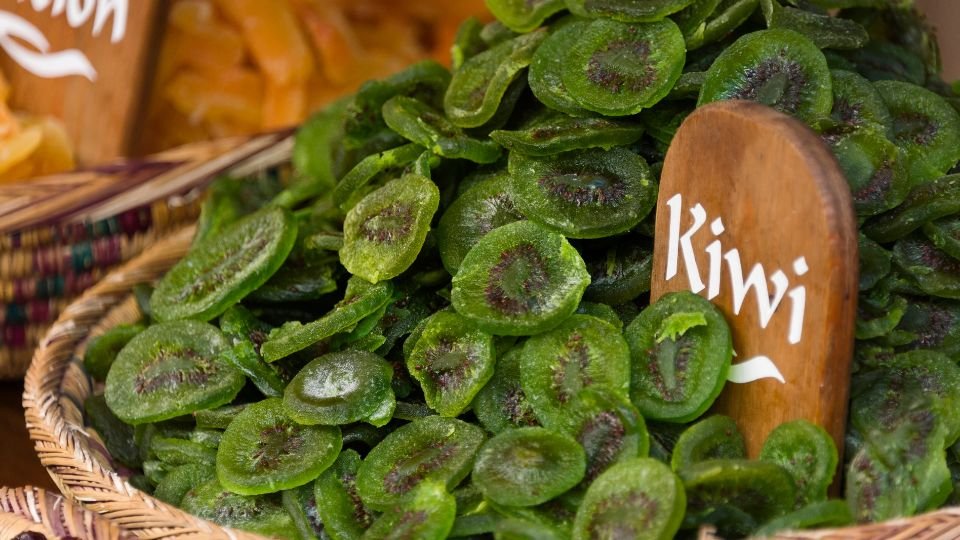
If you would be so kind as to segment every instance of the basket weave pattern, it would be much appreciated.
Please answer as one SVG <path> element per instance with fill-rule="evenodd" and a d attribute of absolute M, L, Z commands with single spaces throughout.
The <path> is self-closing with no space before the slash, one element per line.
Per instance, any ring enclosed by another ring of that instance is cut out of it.
<path fill-rule="evenodd" d="M 81 538 L 87 540 L 131 540 L 135 537 L 118 526 L 91 512 L 66 501 L 61 497 L 33 487 L 14 489 L 0 488 L 0 538 L 9 539 L 26 532 L 35 532 L 45 535 L 48 539 L 71 538 Z"/>

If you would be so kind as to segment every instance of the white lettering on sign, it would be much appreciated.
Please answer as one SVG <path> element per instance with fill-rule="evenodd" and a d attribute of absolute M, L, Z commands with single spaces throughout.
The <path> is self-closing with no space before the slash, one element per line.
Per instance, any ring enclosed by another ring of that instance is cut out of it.
<path fill-rule="evenodd" d="M 693 219 L 687 231 L 681 231 L 681 221 L 684 209 L 682 195 L 677 193 L 666 202 L 670 211 L 667 259 L 665 278 L 668 281 L 678 276 L 681 257 L 690 290 L 699 294 L 706 288 L 708 300 L 720 295 L 724 261 L 729 277 L 734 315 L 739 315 L 751 290 L 756 298 L 760 326 L 765 329 L 785 298 L 790 304 L 788 333 L 786 338 L 789 343 L 794 345 L 801 342 L 805 310 L 806 290 L 802 285 L 791 288 L 790 278 L 782 269 L 776 269 L 769 276 L 762 263 L 754 263 L 745 279 L 739 250 L 735 248 L 725 251 L 720 237 L 726 231 L 721 217 L 710 221 L 710 231 L 714 238 L 705 249 L 709 264 L 706 285 L 701 276 L 691 238 L 709 221 L 706 209 L 698 203 L 688 209 Z M 732 366 L 728 380 L 735 383 L 745 383 L 766 378 L 773 378 L 785 382 L 775 363 L 767 356 L 759 355 Z M 809 270 L 805 257 L 801 256 L 794 260 L 791 270 L 795 277 L 804 276 Z"/>
<path fill-rule="evenodd" d="M 76 75 L 95 81 L 98 73 L 85 54 L 81 50 L 71 49 L 54 52 L 50 50 L 50 44 L 40 29 L 25 19 L 11 12 L 0 11 L 0 47 L 18 64 L 26 70 L 40 77 L 53 78 Z M 92 36 L 98 37 L 111 20 L 111 43 L 118 43 L 125 37 L 128 17 L 129 0 L 29 0 L 31 7 L 39 13 L 49 10 L 51 17 L 64 15 L 70 27 L 79 28 L 93 19 Z M 28 0 L 17 0 L 22 3 Z"/>

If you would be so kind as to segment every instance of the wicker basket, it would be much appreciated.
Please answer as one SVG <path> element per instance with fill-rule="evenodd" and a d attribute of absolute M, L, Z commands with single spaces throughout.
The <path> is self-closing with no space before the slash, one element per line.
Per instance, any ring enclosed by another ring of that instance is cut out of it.
<path fill-rule="evenodd" d="M 0 380 L 23 377 L 35 347 L 64 307 L 119 264 L 128 261 L 165 236 L 195 221 L 200 209 L 202 188 L 217 175 L 243 169 L 265 167 L 289 160 L 292 143 L 289 130 L 265 135 L 226 139 L 189 145 L 140 160 L 128 161 L 77 172 L 52 176 L 0 187 Z"/>
<path fill-rule="evenodd" d="M 15 489 L 0 488 L 0 539 L 9 539 L 25 533 L 38 533 L 51 540 L 65 538 L 79 538 L 87 540 L 130 540 L 136 537 L 130 533 L 124 531 L 117 525 L 90 511 L 80 508 L 58 496 L 37 488 L 27 487 Z"/>

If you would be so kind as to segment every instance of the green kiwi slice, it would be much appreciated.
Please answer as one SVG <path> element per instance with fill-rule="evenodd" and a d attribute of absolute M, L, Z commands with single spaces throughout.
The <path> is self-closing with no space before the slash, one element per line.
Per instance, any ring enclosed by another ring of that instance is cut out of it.
<path fill-rule="evenodd" d="M 541 29 L 505 41 L 468 59 L 464 63 L 454 74 L 444 98 L 444 109 L 450 122 L 459 127 L 468 128 L 482 126 L 492 119 L 496 114 L 500 104 L 512 83 L 529 64 L 537 47 L 546 37 L 546 30 Z"/>
<path fill-rule="evenodd" d="M 356 539 L 361 537 L 374 521 L 374 514 L 362 502 L 357 492 L 356 483 L 357 473 L 361 463 L 361 459 L 358 453 L 351 449 L 344 449 L 334 464 L 322 473 L 315 483 L 315 496 L 318 513 L 327 534 L 336 539 Z"/>
<path fill-rule="evenodd" d="M 885 243 L 897 240 L 920 228 L 927 223 L 938 219 L 960 213 L 960 174 L 952 174 L 920 185 L 912 189 L 902 204 L 866 222 L 862 229 L 867 236 L 878 242 Z"/>
<path fill-rule="evenodd" d="M 204 463 L 213 465 L 216 458 L 216 449 L 199 443 L 184 439 L 172 437 L 155 436 L 150 440 L 149 453 L 165 464 L 175 466 L 193 463 Z"/>
<path fill-rule="evenodd" d="M 441 311 L 430 317 L 406 361 L 409 372 L 421 385 L 427 405 L 443 416 L 455 417 L 467 409 L 475 396 L 493 375 L 495 358 L 492 335 L 472 327 L 466 318 L 454 312 Z"/>
<path fill-rule="evenodd" d="M 341 263 L 352 274 L 374 283 L 395 277 L 410 267 L 424 244 L 431 220 L 439 205 L 439 189 L 430 179 L 418 175 L 409 174 L 399 179 L 393 180 L 365 197 L 347 213 L 344 223 L 344 244 L 339 253 Z"/>
<path fill-rule="evenodd" d="M 749 528 L 785 514 L 794 508 L 796 497 L 793 481 L 789 473 L 779 465 L 767 462 L 730 459 L 715 459 L 696 463 L 677 472 L 683 480 L 687 498 L 687 512 L 684 518 L 684 528 L 692 528 L 704 523 L 722 523 L 724 519 L 748 520 Z"/>
<path fill-rule="evenodd" d="M 326 426 L 305 426 L 297 424 L 287 413 L 281 399 L 271 398 L 249 406 L 234 419 L 225 431 L 216 456 L 217 476 L 221 484 L 232 492 L 243 495 L 259 495 L 294 488 L 312 481 L 334 462 L 341 449 L 342 440 L 339 428 Z"/>
<path fill-rule="evenodd" d="M 84 401 L 84 410 L 87 424 L 95 430 L 112 458 L 124 465 L 132 468 L 139 467 L 142 463 L 140 452 L 138 448 L 133 427 L 117 418 L 107 405 L 104 395 L 92 395 Z"/>
<path fill-rule="evenodd" d="M 861 296 L 859 300 L 855 334 L 857 339 L 862 340 L 877 338 L 888 335 L 896 328 L 903 316 L 908 305 L 908 300 L 901 296 L 891 294 L 883 290 L 876 290 L 870 294 Z"/>
<path fill-rule="evenodd" d="M 270 303 L 277 304 L 289 302 L 302 302 L 316 300 L 337 290 L 337 285 L 334 274 L 338 270 L 334 265 L 335 257 L 317 260 L 293 260 L 291 256 L 284 265 L 262 286 L 247 296 L 246 300 L 258 303 Z M 312 235 L 311 242 L 316 242 L 319 235 Z"/>
<path fill-rule="evenodd" d="M 356 483 L 357 490 L 363 502 L 373 509 L 388 509 L 424 481 L 441 481 L 449 488 L 454 487 L 469 474 L 475 455 L 486 437 L 481 428 L 456 419 L 437 416 L 429 416 L 414 421 L 395 430 L 369 452 L 357 472 Z"/>
<path fill-rule="evenodd" d="M 864 445 L 851 459 L 845 478 L 845 497 L 856 522 L 863 523 L 911 515 L 916 512 L 918 503 L 916 489 L 904 489 L 911 484 L 910 475 L 906 468 L 889 465 L 882 455 L 870 445 Z"/>
<path fill-rule="evenodd" d="M 477 139 L 469 136 L 443 116 L 440 111 L 416 99 L 404 96 L 397 96 L 387 101 L 383 107 L 383 117 L 388 126 L 406 139 L 431 150 L 434 154 L 453 159 L 464 159 L 482 164 L 493 163 L 499 159 L 501 151 L 498 145 L 493 141 Z"/>
<path fill-rule="evenodd" d="M 357 350 L 346 350 L 325 355 L 310 362 L 291 380 L 284 393 L 283 403 L 286 413 L 295 421 L 304 425 L 344 425 L 365 419 L 375 414 L 385 401 L 392 401 L 391 377 L 394 371 L 385 360 L 373 353 Z"/>
<path fill-rule="evenodd" d="M 670 462 L 672 469 L 676 471 L 688 468 L 696 463 L 713 459 L 746 459 L 745 439 L 733 419 L 727 416 L 717 414 L 699 421 L 683 431 L 673 447 Z"/>
<path fill-rule="evenodd" d="M 581 106 L 570 94 L 564 85 L 561 75 L 567 54 L 573 43 L 589 25 L 589 21 L 566 19 L 556 28 L 551 30 L 550 34 L 537 49 L 529 66 L 528 81 L 531 91 L 540 102 L 551 109 L 575 116 L 586 116 L 592 113 Z"/>
<path fill-rule="evenodd" d="M 609 150 L 595 149 L 574 151 L 556 156 L 542 157 L 527 156 L 516 152 L 510 153 L 509 168 L 513 181 L 512 186 L 518 208 L 527 218 L 572 238 L 598 238 L 626 231 L 634 227 L 649 214 L 655 203 L 657 186 L 644 159 L 623 147 Z"/>
<path fill-rule="evenodd" d="M 308 483 L 291 490 L 286 490 L 281 493 L 282 504 L 293 520 L 302 540 L 315 540 L 328 535 L 324 533 L 325 526 L 320 520 L 317 510 L 317 502 L 315 496 L 314 483 Z"/>
<path fill-rule="evenodd" d="M 482 52 L 488 48 L 487 44 L 481 39 L 481 33 L 483 26 L 476 17 L 469 17 L 461 23 L 454 38 L 451 48 L 451 63 L 454 70 L 459 69 L 466 60 Z"/>
<path fill-rule="evenodd" d="M 640 124 L 623 120 L 598 117 L 576 117 L 552 111 L 538 116 L 518 130 L 494 130 L 489 137 L 512 152 L 535 156 L 549 156 L 569 151 L 588 148 L 598 148 L 609 149 L 619 146 L 632 144 L 642 136 L 644 128 Z"/>
<path fill-rule="evenodd" d="M 119 352 L 130 340 L 146 328 L 140 324 L 121 324 L 110 329 L 101 335 L 90 340 L 86 348 L 83 359 L 84 370 L 96 380 L 101 381 L 105 380 L 109 371 Z"/>
<path fill-rule="evenodd" d="M 220 328 L 229 343 L 229 348 L 224 351 L 221 357 L 246 375 L 266 397 L 282 397 L 285 384 L 275 369 L 263 360 L 259 353 L 259 348 L 266 339 L 271 327 L 259 320 L 248 310 L 242 306 L 236 305 L 227 310 L 220 318 Z"/>
<path fill-rule="evenodd" d="M 365 540 L 441 540 L 447 537 L 453 526 L 456 514 L 456 501 L 453 495 L 449 494 L 443 482 L 437 481 L 423 481 L 413 490 L 409 497 L 383 513 L 361 537 Z"/>
<path fill-rule="evenodd" d="M 945 174 L 960 161 L 960 114 L 937 94 L 913 84 L 896 81 L 879 81 L 874 84 L 889 109 L 893 119 L 894 142 L 906 151 L 910 176 L 915 184 L 934 179 Z"/>
<path fill-rule="evenodd" d="M 848 135 L 839 137 L 825 136 L 845 175 L 853 196 L 855 210 L 859 216 L 870 216 L 878 214 L 897 206 L 904 201 L 910 190 L 911 182 L 906 169 L 905 156 L 901 150 L 880 133 L 870 128 L 862 128 Z"/>
<path fill-rule="evenodd" d="M 491 379 L 477 394 L 473 402 L 473 411 L 484 428 L 495 434 L 510 428 L 534 426 L 538 425 L 538 421 L 520 383 L 522 347 L 515 347 L 496 360 L 496 369 Z"/>
<path fill-rule="evenodd" d="M 892 254 L 882 246 L 861 233 L 859 236 L 858 242 L 860 265 L 860 271 L 859 288 L 861 292 L 869 290 L 876 286 L 885 277 L 890 273 L 891 268 Z"/>
<path fill-rule="evenodd" d="M 106 379 L 105 399 L 110 409 L 124 422 L 135 425 L 169 419 L 203 409 L 215 407 L 229 403 L 241 389 L 245 380 L 243 373 L 218 359 L 229 343 L 215 326 L 196 321 L 176 321 L 153 325 L 136 336 L 120 351 Z"/>
<path fill-rule="evenodd" d="M 678 25 L 686 40 L 702 35 L 706 26 L 706 22 L 714 12 L 722 0 L 694 0 L 691 4 L 671 16 L 672 20 Z"/>
<path fill-rule="evenodd" d="M 579 443 L 570 436 L 539 427 L 525 427 L 503 431 L 486 442 L 477 455 L 471 479 L 489 500 L 508 506 L 534 506 L 545 502 L 567 491 L 583 480 L 586 468 L 586 455 Z"/>
<path fill-rule="evenodd" d="M 344 134 L 344 121 L 348 100 L 340 99 L 309 117 L 297 131 L 291 158 L 294 168 L 303 178 L 298 184 L 298 189 L 281 192 L 274 201 L 287 208 L 292 207 L 316 193 L 320 193 L 333 187 L 337 180 L 337 151 Z M 208 228 L 201 223 L 200 231 Z"/>
<path fill-rule="evenodd" d="M 603 320 L 587 315 L 572 315 L 554 330 L 531 337 L 524 345 L 521 360 L 521 383 L 525 394 L 541 424 L 552 429 L 562 426 L 569 417 L 569 407 L 573 405 L 574 399 L 582 389 L 595 386 L 607 388 L 619 396 L 628 397 L 630 362 L 628 345 L 613 325 Z"/>
<path fill-rule="evenodd" d="M 297 322 L 289 322 L 271 331 L 267 340 L 261 346 L 260 353 L 267 362 L 274 362 L 306 348 L 337 333 L 348 331 L 368 316 L 376 312 L 389 302 L 393 294 L 393 285 L 389 282 L 381 282 L 373 284 L 361 278 L 354 276 L 349 280 L 344 299 L 335 306 L 329 313 L 314 321 L 304 324 Z"/>
<path fill-rule="evenodd" d="M 590 23 L 572 43 L 561 68 L 561 78 L 566 89 L 579 105 L 589 110 L 609 116 L 623 116 L 635 114 L 644 108 L 651 107 L 667 95 L 682 72 L 686 51 L 683 35 L 675 23 L 668 19 L 645 23 L 627 23 L 606 19 L 599 19 Z"/>
<path fill-rule="evenodd" d="M 228 405 L 221 407 L 194 411 L 193 415 L 197 428 L 222 430 L 226 428 L 235 417 L 246 408 L 247 404 L 239 404 L 235 405 Z"/>
<path fill-rule="evenodd" d="M 596 254 L 588 253 L 584 258 L 591 277 L 591 282 L 584 294 L 585 299 L 612 305 L 617 305 L 632 301 L 650 289 L 652 271 L 653 251 L 649 245 L 636 239 L 631 239 L 625 242 L 619 242 Z"/>
<path fill-rule="evenodd" d="M 284 209 L 274 207 L 264 209 L 227 226 L 220 235 L 193 246 L 188 254 L 169 271 L 158 284 L 150 300 L 154 317 L 161 322 L 182 319 L 210 320 L 263 284 L 278 270 L 294 246 L 297 234 L 297 225 L 292 215 Z"/>
<path fill-rule="evenodd" d="M 802 34 L 809 38 L 820 49 L 857 49 L 866 45 L 869 40 L 869 34 L 863 26 L 852 20 L 832 16 L 826 13 L 817 13 L 789 6 L 781 6 L 778 0 L 760 0 L 761 7 L 769 28 L 780 28 L 792 30 Z"/>
<path fill-rule="evenodd" d="M 832 87 L 828 65 L 822 52 L 808 38 L 792 30 L 780 29 L 770 29 L 747 34 L 741 37 L 722 53 L 708 70 L 698 101 L 698 106 L 717 101 L 733 99 L 743 99 L 759 102 L 810 123 L 829 115 L 832 108 Z"/>
<path fill-rule="evenodd" d="M 755 531 L 754 536 L 759 537 L 768 537 L 782 531 L 818 528 L 832 528 L 848 526 L 854 523 L 853 514 L 848 501 L 833 499 L 824 501 L 813 502 L 785 515 L 773 519 L 763 524 Z"/>
<path fill-rule="evenodd" d="M 949 217 L 930 222 L 924 225 L 922 229 L 925 236 L 940 250 L 955 259 L 960 260 L 960 216 Z"/>
<path fill-rule="evenodd" d="M 604 18 L 627 22 L 643 22 L 658 21 L 691 5 L 695 0 L 635 0 L 628 2 L 613 0 L 566 0 L 567 7 L 577 16 L 589 18 Z"/>
<path fill-rule="evenodd" d="M 456 311 L 484 331 L 498 335 L 530 335 L 554 328 L 575 311 L 589 282 L 589 275 L 580 256 L 564 237 L 527 221 L 518 221 L 495 229 L 480 239 L 467 254 L 452 282 L 451 300 Z"/>
<path fill-rule="evenodd" d="M 666 540 L 674 537 L 680 527 L 687 501 L 683 483 L 666 465 L 652 458 L 636 458 L 615 464 L 598 477 L 589 487 L 577 512 L 573 527 L 572 540 L 586 540 L 596 538 L 630 538 L 638 540 Z"/>
<path fill-rule="evenodd" d="M 487 0 L 486 4 L 491 13 L 503 24 L 515 32 L 523 33 L 532 31 L 539 27 L 546 19 L 566 8 L 564 0 Z"/>
<path fill-rule="evenodd" d="M 358 194 L 365 194 L 367 185 L 380 175 L 386 172 L 401 169 L 416 160 L 424 151 L 424 147 L 418 144 L 412 143 L 369 155 L 358 163 L 340 179 L 333 191 L 332 195 L 334 204 L 343 210 L 348 210 L 354 206 L 359 199 Z"/>
<path fill-rule="evenodd" d="M 188 512 L 200 518 L 209 520 L 221 525 L 248 531 L 272 537 L 285 538 L 298 538 L 298 531 L 290 515 L 283 507 L 280 494 L 275 494 L 256 496 L 245 496 L 237 494 L 223 487 L 216 478 L 189 490 L 181 501 L 181 507 Z"/>
<path fill-rule="evenodd" d="M 624 331 L 631 353 L 631 399 L 646 418 L 682 423 L 695 419 L 710 407 L 725 383 L 732 357 L 732 349 L 730 329 L 722 314 L 708 301 L 690 292 L 678 292 L 665 295 L 641 313 Z"/>
<path fill-rule="evenodd" d="M 443 265 L 452 275 L 456 274 L 465 256 L 480 238 L 492 230 L 504 225 L 524 219 L 516 206 L 515 199 L 510 189 L 511 183 L 509 177 L 499 176 L 474 186 L 464 192 L 447 208 L 440 220 L 437 230 L 437 245 Z"/>
<path fill-rule="evenodd" d="M 893 119 L 882 97 L 876 88 L 869 80 L 854 72 L 837 69 L 830 70 L 833 95 L 833 104 L 830 116 L 833 121 L 849 130 L 853 130 L 865 127 L 874 127 L 886 136 L 893 137 Z"/>
<path fill-rule="evenodd" d="M 705 45 L 714 43 L 733 33 L 733 31 L 745 23 L 758 8 L 760 0 L 722 0 L 708 16 L 701 29 L 695 31 L 685 36 L 688 50 L 692 51 Z"/>
<path fill-rule="evenodd" d="M 920 289 L 929 295 L 943 298 L 960 299 L 960 260 L 952 257 L 938 248 L 925 237 L 915 234 L 897 241 L 893 248 L 893 258 L 894 264 L 909 275 Z"/>
<path fill-rule="evenodd" d="M 887 340 L 905 350 L 914 349 L 926 349 L 938 351 L 953 357 L 960 353 L 960 303 L 948 300 L 911 298 L 895 331 L 887 336 Z"/>
<path fill-rule="evenodd" d="M 575 438 L 585 451 L 587 460 L 584 483 L 588 484 L 617 462 L 638 457 L 647 457 L 649 450 L 649 437 L 643 418 L 627 398 L 602 386 L 591 386 L 580 391 L 567 409 L 568 414 L 561 423 L 561 430 Z"/>
<path fill-rule="evenodd" d="M 815 502 L 826 501 L 827 491 L 835 476 L 838 460 L 838 452 L 833 440 L 823 428 L 804 420 L 796 420 L 779 425 L 769 434 L 762 448 L 758 459 L 778 464 L 791 474 L 796 488 L 798 508 Z"/>
<path fill-rule="evenodd" d="M 153 493 L 154 497 L 169 504 L 179 506 L 187 492 L 214 478 L 216 474 L 213 464 L 185 464 L 171 469 L 157 485 Z"/>

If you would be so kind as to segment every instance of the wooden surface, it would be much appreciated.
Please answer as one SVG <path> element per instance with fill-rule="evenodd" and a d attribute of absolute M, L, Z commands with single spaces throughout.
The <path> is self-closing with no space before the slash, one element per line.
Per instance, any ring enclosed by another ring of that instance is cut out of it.
<path fill-rule="evenodd" d="M 127 154 L 136 131 L 141 105 L 157 48 L 156 41 L 161 30 L 161 0 L 128 0 L 129 9 L 125 35 L 119 42 L 112 42 L 112 32 L 115 16 L 107 19 L 98 36 L 93 36 L 96 6 L 88 21 L 76 28 L 69 26 L 66 13 L 52 15 L 53 6 L 39 12 L 32 7 L 36 2 L 17 0 L 0 0 L 0 11 L 10 12 L 34 24 L 49 42 L 51 53 L 75 48 L 84 52 L 97 73 L 94 82 L 78 75 L 56 78 L 43 78 L 26 71 L 0 49 L 0 67 L 12 84 L 12 107 L 40 114 L 51 114 L 63 120 L 74 144 L 80 164 L 98 164 Z M 108 2 L 86 0 L 66 3 L 99 6 Z"/>
<path fill-rule="evenodd" d="M 814 133 L 797 121 L 753 102 L 721 102 L 697 110 L 682 124 L 666 157 L 658 200 L 652 295 L 654 299 L 669 291 L 696 289 L 688 277 L 694 273 L 679 255 L 677 274 L 666 280 L 671 213 L 667 202 L 681 193 L 680 233 L 687 232 L 693 222 L 691 208 L 700 203 L 706 213 L 705 223 L 691 237 L 693 256 L 705 287 L 699 294 L 710 297 L 708 244 L 718 239 L 723 253 L 718 295 L 710 299 L 730 321 L 736 355 L 734 364 L 762 355 L 772 359 L 786 382 L 768 378 L 742 384 L 728 383 L 714 409 L 734 417 L 745 434 L 749 456 L 756 457 L 768 432 L 784 421 L 803 417 L 826 428 L 842 449 L 848 397 L 857 286 L 857 230 L 848 188 L 836 161 Z M 756 290 L 749 290 L 738 315 L 733 307 L 733 248 L 738 250 L 744 280 L 761 262 L 770 296 L 777 290 L 770 278 L 781 268 L 788 281 L 782 301 L 762 329 Z M 802 289 L 806 298 L 799 343 L 790 343 L 789 332 L 797 301 L 791 294 Z M 809 269 L 804 275 L 797 275 L 795 260 L 803 256 Z M 721 217 L 725 231 L 717 237 L 711 229 L 712 222 Z"/>

